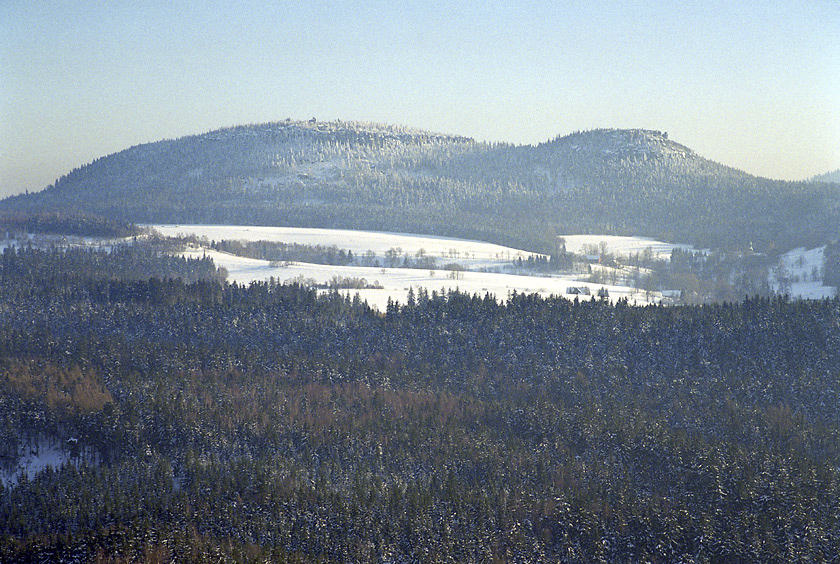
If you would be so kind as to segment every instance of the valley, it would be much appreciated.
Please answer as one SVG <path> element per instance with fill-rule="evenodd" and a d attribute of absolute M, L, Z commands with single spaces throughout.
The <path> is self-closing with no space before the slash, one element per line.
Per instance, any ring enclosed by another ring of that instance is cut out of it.
<path fill-rule="evenodd" d="M 569 235 L 557 237 L 563 254 L 552 256 L 480 241 L 399 233 L 312 228 L 215 225 L 155 225 L 141 226 L 155 236 L 169 238 L 173 251 L 187 258 L 210 258 L 218 268 L 223 268 L 227 281 L 245 285 L 272 279 L 284 283 L 297 283 L 327 291 L 336 290 L 353 299 L 356 295 L 378 311 L 385 311 L 388 302 L 405 303 L 410 290 L 415 296 L 419 291 L 445 293 L 453 290 L 480 295 L 489 294 L 502 301 L 513 293 L 585 299 L 625 300 L 634 305 L 662 304 L 670 305 L 738 299 L 748 294 L 787 295 L 794 299 L 821 299 L 836 296 L 837 288 L 824 282 L 825 262 L 824 247 L 809 250 L 795 249 L 774 259 L 760 256 L 728 258 L 709 250 L 697 250 L 688 245 L 673 244 L 642 237 L 598 235 Z M 108 249 L 131 243 L 133 238 L 82 237 L 65 235 L 30 234 L 0 238 L 0 247 L 25 244 L 43 248 L 60 246 Z M 270 256 L 275 246 L 317 250 L 314 257 L 279 260 Z M 686 257 L 694 257 L 694 268 L 685 269 L 670 262 L 675 250 L 683 265 Z M 743 268 L 745 261 L 753 261 L 752 272 Z M 695 274 L 706 271 L 705 280 Z"/>

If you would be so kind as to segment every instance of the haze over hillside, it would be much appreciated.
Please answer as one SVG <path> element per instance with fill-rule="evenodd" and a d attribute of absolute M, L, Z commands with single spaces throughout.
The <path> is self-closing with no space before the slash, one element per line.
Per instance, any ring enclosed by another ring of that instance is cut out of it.
<path fill-rule="evenodd" d="M 840 220 L 840 194 L 832 184 L 776 181 L 752 176 L 706 159 L 659 131 L 607 129 L 573 133 L 536 146 L 480 143 L 468 138 L 377 124 L 286 120 L 269 124 L 238 126 L 193 136 L 135 146 L 73 170 L 42 192 L 12 197 L 0 202 L 0 210 L 79 210 L 113 219 L 147 223 L 215 223 L 367 229 L 467 237 L 550 252 L 557 233 L 596 233 L 646 236 L 704 247 L 773 251 L 802 246 L 816 247 L 836 237 Z"/>

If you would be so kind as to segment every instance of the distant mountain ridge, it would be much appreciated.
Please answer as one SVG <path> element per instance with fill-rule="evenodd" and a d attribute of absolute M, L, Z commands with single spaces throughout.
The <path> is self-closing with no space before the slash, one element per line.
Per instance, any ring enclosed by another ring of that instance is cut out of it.
<path fill-rule="evenodd" d="M 149 223 L 221 223 L 369 229 L 476 238 L 536 250 L 550 251 L 557 233 L 596 233 L 646 236 L 705 247 L 776 249 L 819 244 L 836 237 L 840 220 L 840 195 L 821 184 L 777 181 L 755 177 L 703 158 L 659 131 L 603 129 L 569 134 L 535 146 L 477 142 L 470 138 L 373 123 L 290 121 L 232 127 L 192 136 L 135 146 L 73 170 L 42 192 L 0 200 L 0 210 L 28 211 L 63 210 L 98 214 L 113 220 Z"/>

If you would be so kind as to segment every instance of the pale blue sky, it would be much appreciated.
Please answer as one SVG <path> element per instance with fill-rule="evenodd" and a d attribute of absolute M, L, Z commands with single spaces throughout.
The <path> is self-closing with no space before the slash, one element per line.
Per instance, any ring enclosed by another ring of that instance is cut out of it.
<path fill-rule="evenodd" d="M 192 134 L 237 124 L 308 118 L 386 122 L 487 140 L 535 144 L 572 131 L 604 127 L 637 127 L 664 130 L 705 157 L 763 176 L 797 180 L 840 167 L 840 4 L 837 0 L 577 1 L 538 2 L 372 1 L 341 2 L 4 0 L 0 2 L 0 196 L 43 188 L 59 176 L 98 157 L 141 143 Z"/>

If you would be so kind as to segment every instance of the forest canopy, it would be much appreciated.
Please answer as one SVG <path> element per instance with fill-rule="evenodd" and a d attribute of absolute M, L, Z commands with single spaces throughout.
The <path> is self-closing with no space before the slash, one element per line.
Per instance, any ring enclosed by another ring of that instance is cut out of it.
<path fill-rule="evenodd" d="M 271 282 L 242 285 L 225 283 L 207 259 L 188 261 L 137 245 L 109 251 L 6 248 L 0 256 L 0 450 L 5 464 L 45 438 L 65 446 L 67 463 L 32 474 L 21 473 L 0 487 L 0 560 L 73 559 L 215 561 L 364 562 L 374 561 L 673 562 L 832 560 L 838 558 L 840 479 L 840 300 L 800 301 L 754 297 L 737 303 L 668 308 L 515 294 L 501 302 L 493 296 L 418 291 L 404 306 L 393 303 L 381 314 L 342 294 Z"/>

